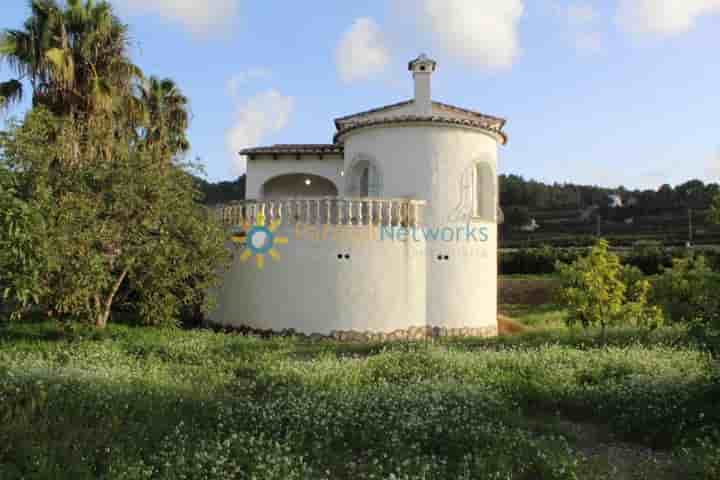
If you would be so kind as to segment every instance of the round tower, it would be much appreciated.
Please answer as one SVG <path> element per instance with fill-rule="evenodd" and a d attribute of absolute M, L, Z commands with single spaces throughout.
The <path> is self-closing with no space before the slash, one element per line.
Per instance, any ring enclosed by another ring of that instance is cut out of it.
<path fill-rule="evenodd" d="M 412 100 L 361 114 L 347 121 L 339 121 L 336 141 L 344 143 L 345 152 L 346 194 L 357 194 L 355 186 L 363 183 L 354 177 L 360 174 L 370 178 L 364 180 L 376 187 L 369 192 L 380 197 L 418 198 L 427 201 L 422 227 L 414 234 L 424 239 L 426 262 L 426 324 L 447 329 L 452 333 L 493 335 L 497 327 L 497 166 L 498 144 L 505 144 L 504 120 L 431 100 L 432 76 L 437 68 L 437 63 L 423 54 L 407 65 L 414 78 L 415 94 Z M 358 174 L 358 165 L 366 166 Z"/>

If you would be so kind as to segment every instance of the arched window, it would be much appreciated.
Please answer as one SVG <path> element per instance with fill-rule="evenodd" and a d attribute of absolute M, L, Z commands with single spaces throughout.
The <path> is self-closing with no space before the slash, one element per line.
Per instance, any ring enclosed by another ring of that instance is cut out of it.
<path fill-rule="evenodd" d="M 483 162 L 479 162 L 474 164 L 473 175 L 473 216 L 478 219 L 489 222 L 495 222 L 497 210 L 496 181 L 495 174 L 492 167 L 487 163 Z"/>
<path fill-rule="evenodd" d="M 352 164 L 348 178 L 348 186 L 347 190 L 349 195 L 363 197 L 378 197 L 381 193 L 381 177 L 379 169 L 376 164 L 370 157 L 364 156 L 358 156 Z"/>

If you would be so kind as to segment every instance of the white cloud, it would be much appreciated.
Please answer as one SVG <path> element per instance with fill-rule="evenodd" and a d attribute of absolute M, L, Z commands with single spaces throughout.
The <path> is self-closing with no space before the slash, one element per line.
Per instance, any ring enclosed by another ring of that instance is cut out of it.
<path fill-rule="evenodd" d="M 256 146 L 268 135 L 272 134 L 286 127 L 294 108 L 294 98 L 283 95 L 276 90 L 271 89 L 260 93 L 248 99 L 245 103 L 238 105 L 233 126 L 226 132 L 226 145 L 232 159 L 233 174 L 242 174 L 245 170 L 245 161 L 238 155 L 239 151 L 245 148 Z"/>
<path fill-rule="evenodd" d="M 565 14 L 569 23 L 576 26 L 586 25 L 595 21 L 598 15 L 595 9 L 591 4 L 585 3 L 575 3 L 567 6 L 565 10 Z"/>
<path fill-rule="evenodd" d="M 429 30 L 442 48 L 448 53 L 471 65 L 494 69 L 509 68 L 520 53 L 518 25 L 524 11 L 523 0 L 421 0 L 414 8 L 418 10 L 420 25 Z M 408 7 L 415 5 L 408 2 Z"/>
<path fill-rule="evenodd" d="M 270 77 L 272 73 L 269 69 L 262 67 L 254 67 L 234 75 L 227 81 L 227 92 L 234 98 L 239 97 L 239 88 L 257 79 L 265 79 Z"/>
<path fill-rule="evenodd" d="M 665 35 L 670 35 L 682 33 L 691 30 L 698 18 L 704 15 L 715 13 L 720 13 L 720 0 L 621 0 L 620 6 L 617 17 L 617 21 L 625 30 L 636 33 L 651 33 Z"/>
<path fill-rule="evenodd" d="M 598 11 L 592 4 L 585 2 L 577 2 L 569 4 L 554 3 L 553 6 L 554 13 L 568 26 L 568 33 L 571 43 L 578 53 L 586 55 L 598 54 L 604 51 L 604 39 L 602 34 L 598 30 L 596 25 L 600 16 Z"/>
<path fill-rule="evenodd" d="M 337 47 L 335 54 L 336 64 L 340 78 L 345 82 L 350 82 L 368 79 L 383 72 L 390 60 L 390 55 L 379 26 L 373 19 L 364 17 L 356 20 L 350 28 L 343 35 Z"/>
<path fill-rule="evenodd" d="M 211 33 L 229 26 L 232 21 L 237 15 L 239 11 L 239 0 L 118 0 L 118 3 L 131 11 L 156 14 L 172 21 L 178 22 L 195 34 L 204 34 Z"/>

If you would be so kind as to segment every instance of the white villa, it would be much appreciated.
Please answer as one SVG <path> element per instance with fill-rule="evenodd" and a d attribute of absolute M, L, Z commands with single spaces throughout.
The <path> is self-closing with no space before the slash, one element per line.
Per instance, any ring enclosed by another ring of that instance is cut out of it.
<path fill-rule="evenodd" d="M 225 274 L 211 322 L 220 325 L 333 336 L 340 339 L 394 339 L 436 336 L 489 336 L 497 334 L 497 146 L 507 143 L 503 119 L 431 100 L 431 80 L 438 64 L 423 54 L 408 64 L 414 80 L 414 98 L 336 119 L 333 144 L 278 145 L 246 149 L 239 153 L 247 157 L 247 198 L 252 199 L 223 207 L 221 213 L 224 223 L 235 230 L 233 264 Z"/>

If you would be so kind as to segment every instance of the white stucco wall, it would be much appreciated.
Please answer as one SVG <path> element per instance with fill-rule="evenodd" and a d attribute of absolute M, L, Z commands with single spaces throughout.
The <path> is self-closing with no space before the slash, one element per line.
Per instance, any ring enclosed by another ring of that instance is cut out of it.
<path fill-rule="evenodd" d="M 305 157 L 255 158 L 248 165 L 248 198 L 260 198 L 262 185 L 269 179 L 285 174 L 302 173 L 321 176 L 335 182 L 341 195 L 347 193 L 352 180 L 348 174 L 357 159 L 373 159 L 381 176 L 379 197 L 406 197 L 427 200 L 423 222 L 429 233 L 446 237 L 424 241 L 425 233 L 421 232 L 405 241 L 382 239 L 378 231 L 368 235 L 369 227 L 330 227 L 332 232 L 354 232 L 355 237 L 344 235 L 330 235 L 323 239 L 309 238 L 306 230 L 297 231 L 295 226 L 286 225 L 277 233 L 291 238 L 289 244 L 279 247 L 281 260 L 276 263 L 267 258 L 265 268 L 259 271 L 253 262 L 241 263 L 238 258 L 226 274 L 219 295 L 219 307 L 209 319 L 218 324 L 277 330 L 292 328 L 300 332 L 328 334 L 340 330 L 386 332 L 424 325 L 452 328 L 491 328 L 497 325 L 497 227 L 494 218 L 473 219 L 473 170 L 478 161 L 488 165 L 492 187 L 480 193 L 495 206 L 497 199 L 497 139 L 490 134 L 468 128 L 430 123 L 404 125 L 392 125 L 354 130 L 345 136 L 345 157 L 309 158 Z M 339 260 L 337 254 L 350 254 L 352 258 Z"/>
<path fill-rule="evenodd" d="M 267 258 L 264 269 L 259 270 L 252 259 L 243 264 L 239 259 L 240 250 L 236 250 L 234 262 L 224 278 L 218 295 L 219 307 L 209 316 L 212 323 L 231 326 L 248 326 L 258 329 L 294 329 L 298 332 L 328 334 L 334 330 L 385 332 L 425 325 L 426 286 L 425 281 L 425 250 L 423 242 L 383 240 L 377 227 L 359 226 L 333 227 L 324 234 L 321 226 L 297 226 L 285 225 L 277 233 L 289 237 L 289 243 L 278 248 L 281 258 L 277 263 Z M 349 254 L 351 259 L 338 259 L 338 254 Z"/>
<path fill-rule="evenodd" d="M 467 179 L 477 161 L 489 164 L 493 173 L 493 191 L 481 193 L 497 201 L 497 140 L 490 135 L 476 130 L 433 124 L 411 124 L 407 126 L 388 126 L 355 130 L 345 137 L 345 167 L 347 171 L 356 158 L 373 158 L 382 173 L 382 190 L 378 196 L 419 198 L 428 201 L 423 220 L 431 228 L 463 229 L 468 223 L 473 202 Z M 459 241 L 427 241 L 427 300 L 426 319 L 429 325 L 457 328 L 490 326 L 496 324 L 497 310 L 497 226 L 492 219 L 484 222 L 471 221 L 471 228 L 485 228 L 487 240 L 483 242 L 466 241 L 465 236 Z M 437 260 L 439 254 L 444 260 Z"/>
<path fill-rule="evenodd" d="M 258 156 L 247 162 L 247 172 L 246 199 L 258 199 L 262 197 L 262 185 L 269 180 L 280 175 L 291 174 L 309 174 L 321 176 L 331 181 L 342 191 L 341 185 L 343 184 L 341 174 L 343 166 L 343 157 L 339 155 L 331 155 L 325 154 L 322 159 L 317 155 L 302 155 L 299 161 L 294 155 L 280 155 L 276 160 L 271 156 Z"/>

